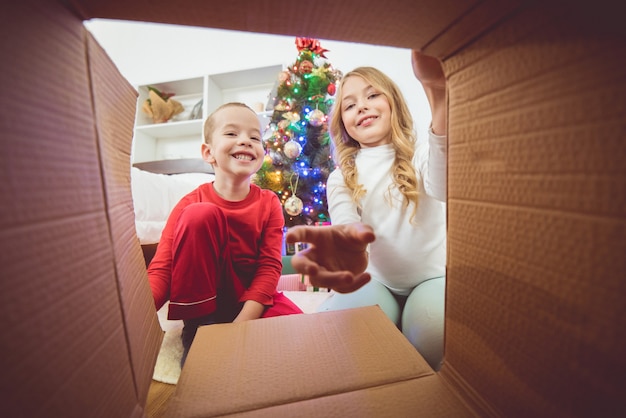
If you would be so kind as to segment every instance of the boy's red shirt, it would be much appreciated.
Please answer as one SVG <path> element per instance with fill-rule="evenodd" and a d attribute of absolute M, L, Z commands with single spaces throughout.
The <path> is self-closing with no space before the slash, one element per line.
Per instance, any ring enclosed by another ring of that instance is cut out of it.
<path fill-rule="evenodd" d="M 173 233 L 178 219 L 183 209 L 192 203 L 209 202 L 219 206 L 226 215 L 230 235 L 229 242 L 233 266 L 246 290 L 240 298 L 240 302 L 252 300 L 271 307 L 282 268 L 282 246 L 284 219 L 281 204 L 274 192 L 260 188 L 252 184 L 248 195 L 244 200 L 237 202 L 226 201 L 215 192 L 212 183 L 206 183 L 184 196 L 172 210 L 161 236 L 156 253 L 147 270 L 156 306 L 158 310 L 173 296 L 170 292 L 180 292 L 191 291 L 187 289 L 171 289 L 171 273 Z"/>

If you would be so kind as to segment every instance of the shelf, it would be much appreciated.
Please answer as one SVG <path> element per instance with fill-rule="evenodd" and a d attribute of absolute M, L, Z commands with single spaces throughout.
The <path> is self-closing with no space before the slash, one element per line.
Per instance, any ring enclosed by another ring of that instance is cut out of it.
<path fill-rule="evenodd" d="M 185 95 L 199 94 L 202 95 L 203 90 L 203 86 L 205 82 L 205 77 L 196 77 L 194 78 L 185 79 L 163 82 L 152 83 L 139 87 L 140 94 L 144 93 L 147 97 L 147 87 L 150 86 L 154 87 L 165 93 L 174 93 L 178 96 Z"/>
<path fill-rule="evenodd" d="M 278 82 L 279 73 L 284 69 L 282 65 L 276 65 L 171 81 L 147 84 L 139 87 L 136 111 L 135 132 L 133 143 L 132 159 L 133 163 L 174 158 L 194 158 L 198 156 L 203 139 L 203 123 L 210 113 L 224 103 L 235 101 L 245 103 L 253 108 L 258 108 L 259 103 L 263 108 L 268 109 L 265 103 L 270 103 L 269 98 Z M 144 102 L 148 98 L 149 86 L 153 87 L 164 93 L 174 93 L 173 98 L 181 103 L 185 110 L 165 123 L 155 123 L 142 109 Z M 264 131 L 272 117 L 272 110 L 266 110 L 257 114 Z M 194 107 L 202 101 L 201 115 L 194 115 L 197 119 L 190 119 Z"/>
<path fill-rule="evenodd" d="M 184 110 L 180 113 L 173 116 L 171 120 L 167 122 L 168 123 L 187 121 L 191 121 L 195 120 L 190 118 L 195 106 L 203 99 L 202 94 L 198 94 L 176 95 L 171 98 L 178 101 L 183 106 Z M 141 107 L 138 107 L 138 112 L 136 119 L 136 127 L 151 126 L 161 126 L 167 123 L 162 123 L 155 124 L 149 115 L 145 113 L 142 109 L 145 99 L 140 96 L 141 103 L 140 101 Z M 204 119 L 202 114 L 198 120 Z"/>
<path fill-rule="evenodd" d="M 245 88 L 258 85 L 273 84 L 278 78 L 279 74 L 283 69 L 283 65 L 270 66 L 250 69 L 230 72 L 226 73 L 210 75 L 210 78 L 220 89 L 225 90 Z"/>
<path fill-rule="evenodd" d="M 183 121 L 174 121 L 162 123 L 137 126 L 135 130 L 156 139 L 183 136 L 202 135 L 202 127 L 203 121 L 199 119 Z"/>
<path fill-rule="evenodd" d="M 208 77 L 207 110 L 209 113 L 223 103 L 236 101 L 245 103 L 254 108 L 256 104 L 260 104 L 264 109 L 268 109 L 268 105 L 273 102 L 270 97 L 278 82 L 279 75 L 284 69 L 282 65 L 275 65 L 271 66 L 211 75 Z"/>

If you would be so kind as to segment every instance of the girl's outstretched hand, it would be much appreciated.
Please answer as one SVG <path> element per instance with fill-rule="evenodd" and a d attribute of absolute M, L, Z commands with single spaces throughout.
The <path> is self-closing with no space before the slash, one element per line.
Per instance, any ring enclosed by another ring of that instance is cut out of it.
<path fill-rule="evenodd" d="M 373 230 L 370 226 L 360 223 L 317 227 L 311 226 L 297 226 L 290 228 L 286 236 L 286 241 L 290 243 L 305 242 L 309 244 L 308 248 L 296 254 L 291 260 L 293 268 L 301 274 L 307 274 L 312 285 L 329 288 L 341 293 L 348 293 L 358 289 L 371 279 L 370 275 L 364 271 L 368 263 L 367 245 L 376 239 Z"/>

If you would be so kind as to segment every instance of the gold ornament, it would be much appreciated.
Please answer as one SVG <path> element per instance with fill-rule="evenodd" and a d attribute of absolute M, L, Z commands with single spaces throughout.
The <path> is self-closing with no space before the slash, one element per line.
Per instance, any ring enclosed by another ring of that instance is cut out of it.
<path fill-rule="evenodd" d="M 290 79 L 290 75 L 289 71 L 285 70 L 284 70 L 280 72 L 278 76 L 278 80 L 282 83 Z"/>
<path fill-rule="evenodd" d="M 300 121 L 300 114 L 297 112 L 287 112 L 282 115 L 283 117 L 284 118 L 292 123 L 292 124 L 297 123 Z"/>
<path fill-rule="evenodd" d="M 297 216 L 302 212 L 303 208 L 303 203 L 301 199 L 296 196 L 291 196 L 285 201 L 284 206 L 286 212 L 291 216 Z"/>
<path fill-rule="evenodd" d="M 291 159 L 295 159 L 300 155 L 302 151 L 302 147 L 301 146 L 297 141 L 293 140 L 289 140 L 283 147 L 283 151 L 285 155 L 286 156 Z"/>
<path fill-rule="evenodd" d="M 311 61 L 307 60 L 303 60 L 299 65 L 299 73 L 302 74 L 308 74 L 312 72 L 314 67 L 313 63 Z"/>
<path fill-rule="evenodd" d="M 322 125 L 325 121 L 325 119 L 326 115 L 320 110 L 318 109 L 314 109 L 316 110 L 311 111 L 308 118 L 309 122 L 312 126 L 318 127 Z"/>
<path fill-rule="evenodd" d="M 262 167 L 267 168 L 271 167 L 273 165 L 273 161 L 271 157 L 271 156 L 266 154 L 264 157 Z"/>
<path fill-rule="evenodd" d="M 293 194 L 291 197 L 287 198 L 284 203 L 284 207 L 287 214 L 291 216 L 298 216 L 302 212 L 303 208 L 303 203 L 301 199 L 296 196 L 296 194 L 299 178 L 299 174 L 295 172 L 290 176 L 290 187 Z M 293 179 L 295 175 L 296 177 L 295 186 L 293 183 Z"/>

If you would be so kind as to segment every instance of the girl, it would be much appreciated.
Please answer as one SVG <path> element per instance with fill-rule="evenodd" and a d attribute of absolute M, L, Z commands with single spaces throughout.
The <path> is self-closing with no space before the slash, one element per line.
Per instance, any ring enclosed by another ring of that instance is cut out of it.
<path fill-rule="evenodd" d="M 329 211 L 333 226 L 291 228 L 286 239 L 290 242 L 304 241 L 312 244 L 292 260 L 295 269 L 310 276 L 311 282 L 319 286 L 331 287 L 336 291 L 319 309 L 332 310 L 378 304 L 402 330 L 405 335 L 434 369 L 439 370 L 443 355 L 443 335 L 446 249 L 445 244 L 446 157 L 445 80 L 439 61 L 415 51 L 412 56 L 415 75 L 422 83 L 430 104 L 433 117 L 427 145 L 416 140 L 412 118 L 405 101 L 396 84 L 382 72 L 372 67 L 360 67 L 343 76 L 331 117 L 330 126 L 338 169 L 332 172 L 327 183 Z"/>

